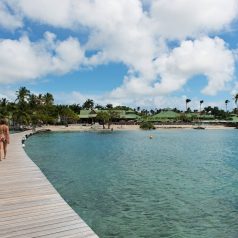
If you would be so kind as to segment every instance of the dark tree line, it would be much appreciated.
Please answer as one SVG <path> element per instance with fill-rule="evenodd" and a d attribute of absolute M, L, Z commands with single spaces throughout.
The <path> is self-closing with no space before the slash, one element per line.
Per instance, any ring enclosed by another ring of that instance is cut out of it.
<path fill-rule="evenodd" d="M 139 107 L 133 109 L 127 106 L 114 106 L 110 103 L 104 106 L 97 104 L 91 99 L 87 99 L 82 105 L 78 104 L 64 105 L 54 105 L 54 96 L 50 93 L 36 95 L 32 93 L 25 87 L 21 87 L 16 93 L 16 99 L 13 103 L 4 98 L 0 99 L 0 117 L 4 117 L 9 118 L 12 126 L 17 127 L 23 125 L 57 124 L 62 124 L 75 123 L 79 121 L 79 115 L 81 110 L 95 110 L 93 109 L 102 110 L 98 113 L 97 119 L 102 122 L 103 125 L 108 124 L 110 128 L 111 121 L 118 116 L 116 111 L 122 110 L 127 111 L 131 111 L 145 118 L 146 118 L 169 109 L 160 109 L 156 108 L 150 110 Z M 199 110 L 194 110 L 193 112 L 212 115 L 218 119 L 229 119 L 231 113 L 238 114 L 238 94 L 236 94 L 233 99 L 236 105 L 232 112 L 228 112 L 227 108 L 230 101 L 225 99 L 224 103 L 226 110 L 223 110 L 216 107 L 207 106 L 202 109 L 202 105 L 204 104 L 204 100 L 200 100 L 200 106 Z M 192 99 L 185 99 L 186 110 L 187 114 L 193 111 L 188 106 Z M 183 112 L 176 108 L 170 109 L 171 110 L 178 113 Z"/>

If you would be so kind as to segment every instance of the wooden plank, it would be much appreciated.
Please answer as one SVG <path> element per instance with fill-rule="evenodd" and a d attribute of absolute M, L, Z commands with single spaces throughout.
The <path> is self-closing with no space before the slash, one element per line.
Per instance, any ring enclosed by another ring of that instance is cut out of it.
<path fill-rule="evenodd" d="M 37 216 L 37 220 L 39 217 L 48 216 L 46 217 L 56 216 L 54 215 L 58 216 L 65 213 L 69 213 L 69 210 L 64 207 L 59 209 L 59 206 L 54 206 L 56 207 L 53 207 L 41 209 L 36 212 L 35 210 L 31 210 L 25 213 L 5 214 L 3 218 L 0 219 L 0 225 L 7 221 L 14 220 L 15 223 L 23 221 L 25 219 L 31 219 Z"/>
<path fill-rule="evenodd" d="M 65 214 L 64 216 L 58 217 L 53 217 L 47 218 L 45 217 L 41 219 L 36 222 L 31 220 L 32 221 L 26 220 L 26 222 L 24 223 L 16 223 L 16 225 L 12 224 L 5 226 L 5 231 L 3 228 L 1 231 L 0 235 L 8 235 L 9 232 L 13 233 L 14 232 L 21 232 L 26 233 L 30 228 L 31 232 L 36 231 L 42 231 L 43 228 L 44 230 L 44 226 L 47 230 L 49 227 L 49 226 L 53 226 L 57 224 L 59 226 L 64 226 L 66 222 L 67 223 L 72 222 L 78 223 L 77 218 L 77 217 L 71 214 Z"/>
<path fill-rule="evenodd" d="M 12 210 L 11 209 L 6 211 L 0 212 L 0 220 L 5 219 L 7 217 L 9 217 L 23 214 L 27 214 L 34 213 L 36 216 L 38 213 L 38 212 L 51 209 L 55 209 L 55 207 L 58 207 L 58 209 L 63 210 L 64 208 L 67 209 L 69 208 L 65 207 L 65 203 L 63 202 L 61 203 L 55 203 L 43 205 L 38 204 L 38 205 L 27 208 L 16 209 Z"/>
<path fill-rule="evenodd" d="M 17 237 L 17 238 L 24 235 L 28 237 L 29 235 L 32 237 L 42 236 L 56 233 L 68 231 L 74 229 L 81 229 L 81 231 L 88 230 L 88 228 L 86 225 L 86 224 L 81 223 L 81 224 L 76 220 L 72 220 L 74 221 L 67 221 L 64 223 L 46 224 L 36 227 L 32 227 L 29 229 L 10 232 L 7 233 L 9 234 L 1 234 L 1 231 L 0 233 L 0 237 L 2 238 Z"/>
<path fill-rule="evenodd" d="M 84 237 L 88 237 L 93 238 L 98 237 L 87 225 L 68 205 L 49 182 L 36 165 L 29 158 L 24 151 L 21 145 L 21 139 L 25 133 L 11 134 L 11 143 L 9 147 L 8 155 L 7 159 L 0 162 L 0 238 L 11 238 L 15 237 L 20 238 L 47 237 L 52 238 L 67 237 L 71 238 Z"/>
<path fill-rule="evenodd" d="M 79 233 L 77 229 L 70 229 L 72 230 L 68 230 L 65 232 L 59 232 L 52 234 L 40 236 L 36 236 L 35 238 L 67 238 L 65 237 L 70 238 L 94 238 L 94 237 L 89 231 L 85 229 L 86 230 L 81 230 Z M 67 233 L 67 237 L 66 235 Z M 22 236 L 21 238 L 23 238 Z"/>
<path fill-rule="evenodd" d="M 50 215 L 46 216 L 39 217 L 37 218 L 37 222 L 32 219 L 32 218 L 33 217 L 24 219 L 20 222 L 13 222 L 15 223 L 3 222 L 0 224 L 4 226 L 3 230 L 2 228 L 0 234 L 4 234 L 5 232 L 6 236 L 9 232 L 9 231 L 14 232 L 22 230 L 26 230 L 31 229 L 31 230 L 36 227 L 38 227 L 45 226 L 47 223 L 47 226 L 51 224 L 56 224 L 63 223 L 74 220 L 78 220 L 76 219 L 78 218 L 71 213 L 69 214 L 65 213 L 61 215 L 63 216 L 48 216 Z"/>

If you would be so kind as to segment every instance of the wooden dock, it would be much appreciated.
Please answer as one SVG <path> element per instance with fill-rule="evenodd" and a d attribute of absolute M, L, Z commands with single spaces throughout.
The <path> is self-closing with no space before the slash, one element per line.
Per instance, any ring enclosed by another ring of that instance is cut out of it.
<path fill-rule="evenodd" d="M 40 170 L 29 158 L 24 151 L 21 144 L 21 139 L 24 135 L 24 133 L 20 133 L 11 135 L 11 143 L 9 147 L 7 159 L 0 162 L 0 238 L 31 238 L 35 237 L 50 238 L 79 238 L 83 237 L 94 238 L 98 237 L 76 213 L 72 209 L 63 199 L 54 188 Z"/>

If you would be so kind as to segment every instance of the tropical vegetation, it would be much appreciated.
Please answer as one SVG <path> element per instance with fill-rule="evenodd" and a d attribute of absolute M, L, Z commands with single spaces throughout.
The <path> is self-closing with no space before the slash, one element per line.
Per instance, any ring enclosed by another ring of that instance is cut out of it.
<path fill-rule="evenodd" d="M 202 108 L 205 100 L 200 100 L 200 108 L 192 110 L 188 105 L 192 100 L 187 98 L 185 101 L 186 109 L 184 112 L 176 108 L 150 109 L 150 110 L 139 107 L 133 108 L 121 105 L 115 107 L 110 103 L 104 106 L 95 103 L 92 99 L 87 99 L 83 104 L 73 104 L 67 105 L 55 104 L 54 96 L 50 93 L 40 94 L 35 94 L 31 92 L 25 87 L 21 87 L 16 92 L 16 97 L 15 101 L 10 101 L 5 98 L 0 99 L 0 117 L 5 117 L 9 119 L 12 127 L 17 128 L 24 126 L 38 126 L 43 124 L 66 125 L 73 123 L 92 123 L 97 122 L 109 129 L 112 123 L 127 123 L 131 122 L 141 124 L 141 128 L 153 128 L 153 123 L 176 122 L 191 122 L 199 120 L 221 120 L 234 121 L 238 121 L 238 93 L 232 97 L 236 106 L 232 111 L 228 111 L 228 106 L 229 100 L 225 99 L 225 110 L 210 106 L 209 105 Z"/>
<path fill-rule="evenodd" d="M 150 130 L 155 129 L 155 127 L 152 122 L 148 121 L 143 121 L 142 123 L 141 121 L 140 127 L 141 129 L 146 130 Z"/>

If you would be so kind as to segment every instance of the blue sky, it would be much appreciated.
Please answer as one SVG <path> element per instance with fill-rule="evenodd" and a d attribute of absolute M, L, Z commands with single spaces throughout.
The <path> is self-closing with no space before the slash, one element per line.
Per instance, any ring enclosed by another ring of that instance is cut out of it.
<path fill-rule="evenodd" d="M 10 100 L 14 100 L 16 90 L 23 85 L 35 93 L 42 93 L 51 92 L 55 97 L 56 103 L 83 103 L 87 98 L 91 98 L 100 104 L 128 105 L 134 107 L 138 106 L 147 108 L 176 107 L 183 109 L 186 97 L 192 99 L 191 105 L 192 109 L 197 109 L 201 98 L 205 101 L 204 106 L 210 105 L 225 108 L 224 101 L 229 98 L 231 110 L 235 105 L 231 97 L 238 92 L 237 72 L 238 6 L 238 0 L 165 0 L 96 0 L 92 1 L 76 0 L 56 0 L 0 0 L 0 97 L 6 97 Z"/>

